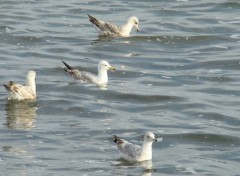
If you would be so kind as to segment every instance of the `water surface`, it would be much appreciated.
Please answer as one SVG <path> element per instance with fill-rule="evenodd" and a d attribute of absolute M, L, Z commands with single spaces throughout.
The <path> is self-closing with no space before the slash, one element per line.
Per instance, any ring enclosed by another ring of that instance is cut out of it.
<path fill-rule="evenodd" d="M 240 42 L 239 27 L 240 21 L 239 12 L 240 4 L 237 0 L 233 1 L 195 1 L 187 0 L 165 1 L 154 0 L 146 1 L 107 1 L 87 0 L 82 2 L 74 0 L 68 1 L 30 1 L 1 1 L 0 32 L 1 84 L 6 83 L 11 80 L 24 84 L 27 71 L 34 69 L 37 73 L 37 86 L 38 98 L 36 102 L 9 102 L 5 99 L 7 95 L 3 86 L 0 90 L 0 159 L 1 174 L 10 176 L 45 175 L 105 175 L 153 175 L 239 175 L 239 147 L 240 143 L 239 134 L 240 123 L 239 114 L 240 57 L 239 50 Z M 153 161 L 132 164 L 121 160 L 107 130 L 137 144 L 141 144 L 143 133 L 148 129 L 164 140 L 153 145 Z M 109 84 L 107 89 L 100 89 L 93 85 L 84 85 L 69 78 L 62 68 L 62 60 L 77 68 L 95 73 L 97 64 L 102 59 L 108 60 L 110 64 L 116 67 L 117 71 L 109 73 Z M 97 36 L 97 32 L 87 18 L 87 14 L 121 25 L 133 14 L 139 18 L 141 32 L 132 31 L 132 36 L 128 38 L 105 39 Z"/>

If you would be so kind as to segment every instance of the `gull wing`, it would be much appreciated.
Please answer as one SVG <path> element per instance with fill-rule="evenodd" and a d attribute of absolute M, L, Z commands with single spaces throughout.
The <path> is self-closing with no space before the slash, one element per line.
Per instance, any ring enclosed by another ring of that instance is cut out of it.
<path fill-rule="evenodd" d="M 140 155 L 141 153 L 141 147 L 128 142 L 128 141 L 121 139 L 115 135 L 112 137 L 114 137 L 113 140 L 116 144 L 118 148 L 120 155 L 125 159 L 129 161 L 136 161 Z"/>
<path fill-rule="evenodd" d="M 127 160 L 132 161 L 136 161 L 139 156 L 140 156 L 141 152 L 141 147 L 137 145 L 135 145 L 126 141 L 126 142 L 123 143 L 119 145 L 117 145 L 118 148 L 120 153 L 124 159 L 125 158 Z"/>
<path fill-rule="evenodd" d="M 116 25 L 106 22 L 105 22 L 101 20 L 97 19 L 94 17 L 90 15 L 88 15 L 89 19 L 90 22 L 98 27 L 101 31 L 101 33 L 105 34 L 106 35 L 121 35 L 121 28 Z"/>
<path fill-rule="evenodd" d="M 8 85 L 4 85 L 4 86 L 7 90 L 9 93 L 9 99 L 35 99 L 36 97 L 35 93 L 34 92 L 31 88 L 32 87 L 26 86 L 24 86 L 20 84 L 14 84 L 11 80 Z"/>
<path fill-rule="evenodd" d="M 62 61 L 66 67 L 67 68 L 64 68 L 65 71 L 70 74 L 70 76 L 77 80 L 79 80 L 86 83 L 97 83 L 97 79 L 96 75 L 93 74 L 88 72 L 82 71 L 78 71 L 80 70 L 75 69 L 67 64 L 66 62 Z"/>

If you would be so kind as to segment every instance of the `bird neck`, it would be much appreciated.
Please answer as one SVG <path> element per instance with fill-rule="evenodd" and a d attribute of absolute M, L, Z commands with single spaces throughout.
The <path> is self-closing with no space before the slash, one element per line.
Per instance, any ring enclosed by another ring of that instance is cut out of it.
<path fill-rule="evenodd" d="M 98 70 L 98 82 L 103 83 L 103 84 L 108 82 L 108 77 L 107 70 Z"/>
<path fill-rule="evenodd" d="M 36 88 L 35 79 L 31 79 L 27 78 L 26 85 L 27 86 L 31 87 L 31 88 L 36 95 Z"/>
<path fill-rule="evenodd" d="M 122 27 L 122 32 L 124 32 L 124 35 L 129 36 L 130 33 L 132 29 L 133 25 L 131 21 L 129 21 L 124 25 Z"/>
<path fill-rule="evenodd" d="M 151 160 L 152 158 L 152 143 L 150 142 L 145 142 L 144 144 L 143 142 L 142 149 L 142 154 L 141 152 L 142 156 L 148 157 L 144 159 L 148 160 Z"/>

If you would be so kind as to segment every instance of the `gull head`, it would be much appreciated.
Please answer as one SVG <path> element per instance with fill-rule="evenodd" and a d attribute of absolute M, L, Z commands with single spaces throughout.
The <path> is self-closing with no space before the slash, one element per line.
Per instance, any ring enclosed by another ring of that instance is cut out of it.
<path fill-rule="evenodd" d="M 117 70 L 115 68 L 110 65 L 107 61 L 103 60 L 101 61 L 100 61 L 98 65 L 98 69 L 99 71 L 102 70 L 107 70 L 105 71 L 110 70 Z"/>
<path fill-rule="evenodd" d="M 154 142 L 157 142 L 157 139 L 156 139 L 154 134 L 151 132 L 146 132 L 144 136 L 144 142 L 152 142 L 150 143 Z"/>
<path fill-rule="evenodd" d="M 129 18 L 128 22 L 132 24 L 134 26 L 135 26 L 138 32 L 140 31 L 139 26 L 139 21 L 137 17 L 133 16 Z"/>
<path fill-rule="evenodd" d="M 36 77 L 36 72 L 34 71 L 28 71 L 27 78 L 29 80 L 34 80 Z"/>

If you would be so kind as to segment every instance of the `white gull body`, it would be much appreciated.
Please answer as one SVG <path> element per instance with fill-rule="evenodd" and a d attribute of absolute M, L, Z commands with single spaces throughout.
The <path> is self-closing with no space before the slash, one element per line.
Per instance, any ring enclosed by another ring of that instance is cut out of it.
<path fill-rule="evenodd" d="M 129 36 L 133 26 L 137 28 L 137 31 L 139 31 L 139 22 L 138 18 L 134 16 L 130 17 L 126 23 L 122 26 L 121 27 L 114 24 L 109 23 L 98 19 L 90 15 L 88 15 L 89 19 L 90 22 L 96 26 L 99 30 L 100 35 L 105 36 L 122 37 L 127 37 Z"/>
<path fill-rule="evenodd" d="M 115 135 L 113 136 L 113 140 L 117 146 L 118 148 L 119 154 L 120 152 L 121 157 L 128 161 L 133 162 L 138 162 L 142 161 L 151 160 L 152 158 L 152 144 L 153 142 L 157 142 L 157 140 L 152 132 L 146 132 L 144 136 L 144 140 L 142 146 L 136 145 L 128 142 L 128 141 L 121 139 Z"/>
<path fill-rule="evenodd" d="M 16 84 L 12 81 L 8 82 L 10 83 L 4 85 L 5 88 L 8 92 L 8 100 L 33 100 L 37 98 L 36 91 L 36 82 L 35 84 L 36 72 L 34 71 L 29 71 L 27 75 L 26 81 L 26 85 L 25 86 L 20 84 Z"/>
<path fill-rule="evenodd" d="M 103 60 L 99 62 L 98 67 L 98 75 L 95 75 L 89 72 L 81 71 L 78 70 L 73 68 L 74 67 L 69 66 L 66 62 L 62 61 L 66 67 L 64 69 L 69 75 L 75 79 L 80 81 L 83 83 L 90 83 L 95 84 L 101 86 L 107 85 L 108 81 L 108 75 L 107 71 L 110 70 L 115 70 L 115 68 L 110 65 L 107 61 Z"/>

